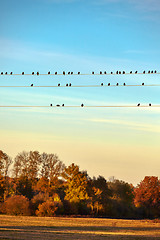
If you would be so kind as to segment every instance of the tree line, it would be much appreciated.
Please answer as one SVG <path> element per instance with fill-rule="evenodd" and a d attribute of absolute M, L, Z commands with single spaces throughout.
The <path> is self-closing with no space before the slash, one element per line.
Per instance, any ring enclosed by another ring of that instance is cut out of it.
<path fill-rule="evenodd" d="M 156 218 L 160 217 L 160 180 L 154 176 L 146 176 L 135 188 L 132 184 L 116 179 L 112 179 L 112 181 L 108 181 L 102 176 L 95 177 L 91 178 L 86 171 L 80 171 L 79 166 L 73 163 L 69 166 L 66 166 L 59 158 L 56 154 L 39 153 L 38 151 L 21 152 L 12 160 L 7 154 L 0 150 L 0 214 L 23 215 L 52 216 L 67 215 L 84 215 L 97 217 L 99 216 L 117 218 Z M 8 174 L 9 169 L 12 165 L 12 175 Z"/>

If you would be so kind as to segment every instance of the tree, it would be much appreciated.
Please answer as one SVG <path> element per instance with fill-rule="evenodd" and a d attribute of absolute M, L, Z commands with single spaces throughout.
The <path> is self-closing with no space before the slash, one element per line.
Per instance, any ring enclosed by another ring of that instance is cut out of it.
<path fill-rule="evenodd" d="M 11 159 L 7 154 L 0 150 L 0 175 L 6 177 L 8 173 L 9 166 L 11 165 L 12 161 Z"/>
<path fill-rule="evenodd" d="M 135 194 L 134 203 L 136 207 L 143 207 L 145 210 L 148 217 L 156 217 L 160 216 L 160 180 L 158 180 L 158 177 L 150 176 L 146 176 L 143 181 L 141 181 L 139 185 L 135 188 Z"/>

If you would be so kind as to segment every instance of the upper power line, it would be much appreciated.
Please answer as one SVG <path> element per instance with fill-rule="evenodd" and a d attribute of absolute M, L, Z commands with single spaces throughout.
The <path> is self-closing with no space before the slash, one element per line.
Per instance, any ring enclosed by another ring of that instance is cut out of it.
<path fill-rule="evenodd" d="M 144 70 L 143 72 L 133 71 L 128 72 L 124 71 L 117 71 L 113 72 L 101 71 L 97 73 L 94 71 L 93 71 L 90 73 L 84 73 L 78 72 L 76 73 L 72 72 L 68 72 L 64 71 L 61 73 L 56 72 L 52 73 L 49 71 L 48 73 L 44 73 L 36 72 L 28 73 L 22 72 L 18 74 L 19 73 L 8 72 L 10 73 L 6 72 L 1 72 L 0 75 L 38 75 L 36 76 L 43 75 L 122 75 L 120 74 L 124 75 L 127 74 L 125 75 L 132 74 L 160 74 L 160 72 L 157 72 L 157 70 L 150 70 L 146 71 Z"/>

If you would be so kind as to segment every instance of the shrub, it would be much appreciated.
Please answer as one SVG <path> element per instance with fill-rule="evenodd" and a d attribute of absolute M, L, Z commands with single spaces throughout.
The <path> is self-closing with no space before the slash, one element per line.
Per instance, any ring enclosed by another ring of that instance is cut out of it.
<path fill-rule="evenodd" d="M 9 215 L 30 215 L 29 202 L 29 200 L 25 197 L 21 195 L 10 196 L 4 203 L 3 206 L 3 213 L 5 213 Z"/>
<path fill-rule="evenodd" d="M 36 215 L 39 216 L 45 216 L 50 217 L 55 216 L 55 213 L 58 207 L 56 205 L 54 201 L 48 200 L 47 201 L 42 203 L 43 204 L 39 204 L 38 209 L 36 212 Z"/>

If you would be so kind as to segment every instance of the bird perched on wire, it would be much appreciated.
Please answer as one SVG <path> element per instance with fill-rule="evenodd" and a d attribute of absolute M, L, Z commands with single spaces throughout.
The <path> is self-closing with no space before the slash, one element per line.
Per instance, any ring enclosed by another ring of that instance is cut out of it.
<path fill-rule="evenodd" d="M 59 103 L 58 105 L 57 103 L 56 107 L 60 107 Z"/>
<path fill-rule="evenodd" d="M 110 83 L 108 83 L 108 86 L 110 86 Z"/>
<path fill-rule="evenodd" d="M 124 86 L 127 86 L 125 85 L 127 84 L 123 83 Z"/>
<path fill-rule="evenodd" d="M 81 107 L 84 107 L 84 104 L 81 104 Z"/>
<path fill-rule="evenodd" d="M 14 73 L 12 72 L 9 74 L 12 75 Z"/>
<path fill-rule="evenodd" d="M 140 106 L 140 103 L 138 103 L 137 106 Z"/>
<path fill-rule="evenodd" d="M 22 75 L 24 75 L 24 72 L 22 72 Z"/>
<path fill-rule="evenodd" d="M 7 72 L 5 72 L 5 75 L 7 75 Z"/>
<path fill-rule="evenodd" d="M 65 75 L 65 71 L 63 71 L 63 75 Z"/>
<path fill-rule="evenodd" d="M 32 75 L 34 75 L 34 72 L 32 72 Z"/>
<path fill-rule="evenodd" d="M 71 75 L 73 75 L 73 72 L 71 72 Z"/>
<path fill-rule="evenodd" d="M 52 104 L 49 105 L 52 107 Z"/>
<path fill-rule="evenodd" d="M 58 86 L 60 86 L 60 83 L 58 83 Z"/>
<path fill-rule="evenodd" d="M 130 71 L 130 74 L 132 74 L 132 71 Z"/>
<path fill-rule="evenodd" d="M 142 86 L 144 86 L 144 83 L 142 83 Z"/>
<path fill-rule="evenodd" d="M 64 104 L 62 104 L 62 107 L 64 107 Z"/>
<path fill-rule="evenodd" d="M 68 72 L 68 76 L 70 73 L 71 72 Z"/>
<path fill-rule="evenodd" d="M 145 71 L 143 71 L 143 74 L 145 74 Z"/>
<path fill-rule="evenodd" d="M 115 85 L 118 86 L 120 84 L 118 83 Z"/>
<path fill-rule="evenodd" d="M 37 72 L 37 75 L 39 75 L 39 72 Z"/>
<path fill-rule="evenodd" d="M 71 88 L 71 83 L 69 85 Z"/>
<path fill-rule="evenodd" d="M 102 71 L 100 71 L 100 76 L 102 73 Z"/>
<path fill-rule="evenodd" d="M 57 72 L 55 72 L 55 75 L 57 75 Z"/>
<path fill-rule="evenodd" d="M 50 75 L 50 71 L 49 70 L 48 75 Z"/>
<path fill-rule="evenodd" d="M 80 72 L 78 72 L 78 75 L 80 75 Z"/>
<path fill-rule="evenodd" d="M 149 106 L 151 106 L 151 103 L 149 103 Z"/>
<path fill-rule="evenodd" d="M 101 83 L 101 86 L 103 86 L 103 83 Z"/>
<path fill-rule="evenodd" d="M 33 87 L 33 84 L 31 84 L 31 87 Z"/>
<path fill-rule="evenodd" d="M 125 71 L 123 71 L 123 74 L 125 74 Z"/>
<path fill-rule="evenodd" d="M 106 70 L 104 73 L 105 74 L 107 74 Z"/>
<path fill-rule="evenodd" d="M 91 73 L 94 74 L 94 72 Z"/>
<path fill-rule="evenodd" d="M 135 71 L 135 74 L 139 73 L 137 72 L 139 71 Z"/>

